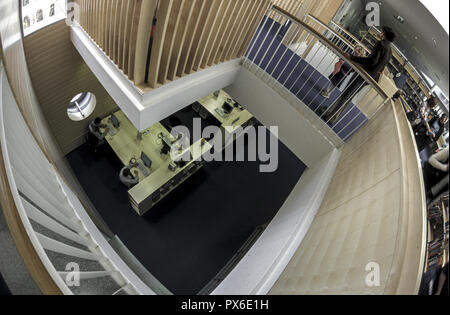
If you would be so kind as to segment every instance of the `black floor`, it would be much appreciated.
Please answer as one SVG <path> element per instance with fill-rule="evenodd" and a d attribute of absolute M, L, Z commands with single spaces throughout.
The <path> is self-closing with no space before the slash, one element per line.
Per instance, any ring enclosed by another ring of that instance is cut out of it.
<path fill-rule="evenodd" d="M 0 275 L 0 296 L 11 295 L 11 294 L 8 287 L 7 286 L 1 274 Z"/>
<path fill-rule="evenodd" d="M 67 156 L 70 163 L 93 203 L 111 229 L 150 272 L 156 277 L 174 294 L 196 294 L 215 276 L 243 244 L 256 227 L 271 221 L 290 193 L 306 168 L 304 164 L 280 142 L 279 147 L 279 169 L 273 173 L 259 173 L 260 162 L 212 162 L 208 164 L 143 217 L 139 217 L 130 206 L 126 189 L 118 182 L 118 176 L 121 166 L 111 149 L 107 146 L 95 156 L 84 145 Z M 176 114 L 189 128 L 192 124 L 192 119 L 196 114 L 188 109 Z"/>

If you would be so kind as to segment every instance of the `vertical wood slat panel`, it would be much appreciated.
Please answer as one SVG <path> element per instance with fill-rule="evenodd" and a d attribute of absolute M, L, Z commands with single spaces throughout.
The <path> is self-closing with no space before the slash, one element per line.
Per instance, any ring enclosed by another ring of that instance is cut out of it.
<path fill-rule="evenodd" d="M 232 22 L 227 31 L 226 39 L 223 46 L 222 53 L 219 60 L 220 62 L 224 62 L 226 57 L 226 53 L 228 52 L 228 49 L 231 44 L 232 39 L 235 34 L 237 27 L 237 18 L 234 18 Z M 240 13 L 246 1 L 238 1 L 235 13 L 233 16 L 239 16 Z"/>
<path fill-rule="evenodd" d="M 169 16 L 169 21 L 167 26 L 166 35 L 164 39 L 163 49 L 160 61 L 160 71 L 158 75 L 158 83 L 165 84 L 167 80 L 167 76 L 169 68 L 170 61 L 173 50 L 174 44 L 175 44 L 176 34 L 179 29 L 178 27 L 180 23 L 182 12 L 183 12 L 182 7 L 184 1 L 180 0 L 174 0 L 171 9 Z"/>
<path fill-rule="evenodd" d="M 95 35 L 95 40 L 99 45 L 100 43 L 100 29 L 99 25 L 100 17 L 100 7 L 99 9 L 100 0 L 95 0 L 94 7 L 95 13 L 94 11 L 95 27 L 94 31 Z"/>
<path fill-rule="evenodd" d="M 151 88 L 155 88 L 157 84 L 158 77 L 160 68 L 160 62 L 162 53 L 164 46 L 164 42 L 169 21 L 169 14 L 171 10 L 173 4 L 173 0 L 167 0 L 160 3 L 157 14 L 157 23 L 155 36 L 152 47 L 151 55 L 151 59 L 149 67 L 149 76 L 148 83 Z"/>
<path fill-rule="evenodd" d="M 270 1 L 264 0 L 265 1 L 260 1 L 260 3 L 253 17 L 250 28 L 249 29 L 239 50 L 238 56 L 244 55 L 253 37 L 256 32 L 259 25 L 264 16 L 264 15 L 270 4 Z"/>
<path fill-rule="evenodd" d="M 200 24 L 200 17 L 204 9 L 205 5 L 205 1 L 201 0 L 195 0 L 194 9 L 188 28 L 187 39 L 182 49 L 180 60 L 177 71 L 177 76 L 181 77 L 185 74 L 187 74 L 186 71 L 189 58 L 194 41 L 197 30 Z M 229 0 L 232 1 L 234 0 Z"/>
<path fill-rule="evenodd" d="M 212 4 L 212 0 L 203 0 L 205 5 L 202 8 L 199 18 L 199 24 L 195 33 L 193 42 L 186 66 L 185 70 L 185 74 L 189 74 L 192 72 L 194 65 L 196 59 L 200 48 L 200 42 L 202 38 L 204 30 L 204 26 L 208 18 Z"/>
<path fill-rule="evenodd" d="M 108 35 L 108 39 L 109 43 L 108 48 L 108 55 L 112 61 L 113 57 L 113 45 L 114 29 L 113 24 L 114 26 L 114 10 L 117 0 L 110 0 L 109 14 L 110 16 L 108 26 L 109 30 Z"/>
<path fill-rule="evenodd" d="M 223 6 L 224 2 L 215 0 L 213 2 L 204 27 L 205 32 L 202 34 L 202 38 L 200 42 L 200 49 L 194 62 L 193 70 L 198 71 L 200 67 L 210 40 L 211 36 L 214 31 L 219 15 Z"/>
<path fill-rule="evenodd" d="M 227 32 L 232 24 L 232 19 L 227 19 L 226 25 L 222 35 L 216 51 L 214 56 L 212 59 L 212 63 L 216 64 L 220 62 L 220 58 L 224 49 L 225 42 L 227 38 Z M 233 16 L 237 13 L 239 0 L 229 0 L 233 2 L 229 10 L 229 16 Z"/>
<path fill-rule="evenodd" d="M 130 37 L 130 41 L 128 49 L 129 53 L 128 54 L 128 78 L 134 81 L 135 60 L 136 52 L 137 32 L 139 25 L 139 19 L 136 17 L 140 15 L 142 7 L 142 0 L 135 0 L 133 10 L 132 16 L 133 14 L 133 20 L 131 24 Z"/>
<path fill-rule="evenodd" d="M 237 17 L 237 21 L 235 30 L 232 38 L 227 49 L 224 60 L 226 61 L 230 60 L 232 52 L 236 44 L 237 40 L 240 35 L 242 31 L 242 27 L 244 22 L 244 18 L 247 16 L 248 12 L 248 8 L 250 7 L 251 1 L 244 1 L 240 11 Z"/>
<path fill-rule="evenodd" d="M 86 0 L 86 31 L 87 31 L 89 35 L 90 33 L 90 12 L 91 14 L 90 5 L 90 1 L 88 0 Z"/>
<path fill-rule="evenodd" d="M 125 36 L 125 30 L 126 32 L 125 25 L 126 21 L 127 13 L 128 0 L 122 0 L 120 11 L 120 21 L 118 41 L 118 59 L 117 64 L 120 69 L 123 69 L 123 51 Z"/>
<path fill-rule="evenodd" d="M 122 51 L 123 56 L 122 60 L 123 68 L 122 68 L 125 74 L 128 75 L 128 67 L 129 49 L 131 33 L 131 27 L 133 19 L 133 16 L 132 16 L 134 8 L 134 0 L 127 0 L 126 12 L 126 16 L 124 30 L 123 51 L 123 53 Z"/>
<path fill-rule="evenodd" d="M 101 13 L 102 18 L 101 21 L 101 34 L 100 34 L 102 39 L 101 40 L 102 44 L 101 47 L 103 51 L 106 43 L 105 41 L 107 39 L 105 38 L 106 28 L 107 15 L 106 12 L 108 0 L 102 0 Z"/>
<path fill-rule="evenodd" d="M 182 61 L 181 60 L 182 51 L 185 44 L 187 40 L 187 36 L 189 29 L 190 23 L 193 18 L 196 0 L 192 0 L 190 1 L 185 1 L 182 10 L 182 14 L 180 23 L 178 25 L 177 34 L 175 40 L 175 44 L 173 48 L 174 53 L 170 61 L 168 73 L 168 80 L 174 80 L 177 74 L 177 69 Z"/>
<path fill-rule="evenodd" d="M 219 48 L 219 46 L 224 36 L 228 19 L 224 18 L 222 18 L 218 27 L 217 33 L 209 53 L 206 61 L 207 65 L 208 66 L 212 66 L 215 57 Z M 235 1 L 229 0 L 231 1 L 227 1 L 226 7 L 224 9 L 224 16 L 229 16 L 230 13 L 234 7 Z"/>
<path fill-rule="evenodd" d="M 146 0 L 141 2 L 139 15 L 135 11 L 134 19 L 139 18 L 139 21 L 137 29 L 137 35 L 135 44 L 134 69 L 134 81 L 135 85 L 139 86 L 143 84 L 145 80 L 145 75 L 147 66 L 147 62 L 149 45 L 152 29 L 153 19 L 157 4 L 157 0 Z M 170 8 L 172 4 L 172 0 L 168 0 L 166 1 L 160 1 L 158 11 L 167 6 Z M 155 46 L 156 37 L 154 40 L 152 50 Z M 130 45 L 134 45 L 132 41 Z M 149 71 L 149 77 L 151 74 L 149 69 Z M 155 31 L 158 32 L 158 27 Z M 152 51 L 152 58 L 153 56 L 153 49 Z"/>
<path fill-rule="evenodd" d="M 258 1 L 250 1 L 246 14 L 244 16 L 243 23 L 240 28 L 240 30 L 245 30 L 249 29 L 249 26 L 252 20 L 253 15 L 255 12 L 257 7 Z M 231 51 L 231 58 L 238 57 L 239 57 L 238 53 L 243 42 L 246 34 L 242 31 L 240 31 L 237 39 Z"/>
<path fill-rule="evenodd" d="M 121 18 L 120 17 L 120 12 L 122 0 L 117 0 L 118 1 L 115 1 L 114 11 L 115 9 L 114 16 L 114 25 L 113 46 L 113 60 L 116 65 L 118 64 L 118 57 L 119 43 L 120 23 Z"/>
<path fill-rule="evenodd" d="M 103 50 L 107 56 L 110 50 L 108 49 L 109 45 L 109 30 L 110 32 L 109 25 L 110 17 L 109 10 L 110 12 L 111 1 L 109 0 L 105 0 L 105 9 L 104 14 L 105 16 L 103 28 L 104 28 L 104 35 L 103 33 L 104 41 L 104 45 Z"/>
<path fill-rule="evenodd" d="M 80 24 L 97 44 L 136 86 L 146 89 L 150 89 L 201 69 L 242 56 L 250 42 L 268 5 L 277 4 L 291 11 L 298 10 L 303 1 L 297 0 L 181 0 L 79 0 L 81 11 Z M 149 44 L 155 10 L 157 22 L 152 46 L 149 52 Z M 145 82 L 146 73 L 149 81 Z M 159 9 L 155 9 L 159 2 Z"/>

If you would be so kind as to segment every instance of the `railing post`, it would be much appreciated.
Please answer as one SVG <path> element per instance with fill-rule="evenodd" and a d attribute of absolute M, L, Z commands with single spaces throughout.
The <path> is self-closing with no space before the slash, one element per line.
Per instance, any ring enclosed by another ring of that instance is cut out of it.
<path fill-rule="evenodd" d="M 134 70 L 134 85 L 139 86 L 145 82 L 145 77 L 149 44 L 152 30 L 153 18 L 157 3 L 157 0 L 137 0 L 134 19 L 138 19 L 138 24 L 136 38 Z M 173 0 L 164 0 L 166 1 L 161 1 L 159 10 L 166 8 L 166 4 L 171 4 Z M 154 46 L 160 44 L 155 38 Z M 164 23 L 163 19 L 157 21 Z M 158 18 L 162 18 L 159 15 Z M 152 81 L 154 78 L 152 75 Z"/>

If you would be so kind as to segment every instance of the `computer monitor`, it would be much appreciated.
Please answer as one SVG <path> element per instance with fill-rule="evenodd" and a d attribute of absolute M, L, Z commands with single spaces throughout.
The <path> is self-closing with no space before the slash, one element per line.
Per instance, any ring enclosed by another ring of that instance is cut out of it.
<path fill-rule="evenodd" d="M 229 114 L 233 111 L 233 107 L 227 102 L 224 102 L 223 107 L 222 105 L 222 109 L 223 109 L 225 113 Z"/>
<path fill-rule="evenodd" d="M 161 155 L 168 155 L 170 153 L 171 149 L 171 147 L 164 141 L 162 141 L 162 142 Z"/>
<path fill-rule="evenodd" d="M 113 114 L 111 116 L 111 121 L 114 127 L 115 129 L 116 127 L 116 129 L 120 127 L 120 123 L 117 117 Z"/>
<path fill-rule="evenodd" d="M 143 152 L 141 154 L 141 159 L 146 167 L 149 168 L 151 168 L 152 164 L 152 160 Z"/>

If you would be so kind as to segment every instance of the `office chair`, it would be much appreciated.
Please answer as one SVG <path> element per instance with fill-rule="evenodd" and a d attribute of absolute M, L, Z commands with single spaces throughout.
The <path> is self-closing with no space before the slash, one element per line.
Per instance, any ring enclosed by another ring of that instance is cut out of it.
<path fill-rule="evenodd" d="M 201 105 L 197 102 L 196 102 L 192 104 L 192 109 L 197 113 L 200 111 Z"/>
<path fill-rule="evenodd" d="M 201 118 L 206 120 L 208 118 L 208 114 L 207 110 L 202 107 L 200 110 L 199 114 Z"/>
<path fill-rule="evenodd" d="M 154 203 L 160 200 L 161 196 L 160 190 L 156 191 L 154 194 L 153 192 L 152 199 L 153 203 Z"/>
<path fill-rule="evenodd" d="M 174 128 L 182 125 L 182 121 L 176 116 L 171 116 L 169 119 L 167 128 L 169 132 L 172 132 L 173 127 Z"/>
<path fill-rule="evenodd" d="M 98 148 L 101 146 L 101 142 L 93 135 L 90 133 L 88 133 L 85 137 L 85 141 L 88 147 L 92 152 L 97 153 Z"/>

